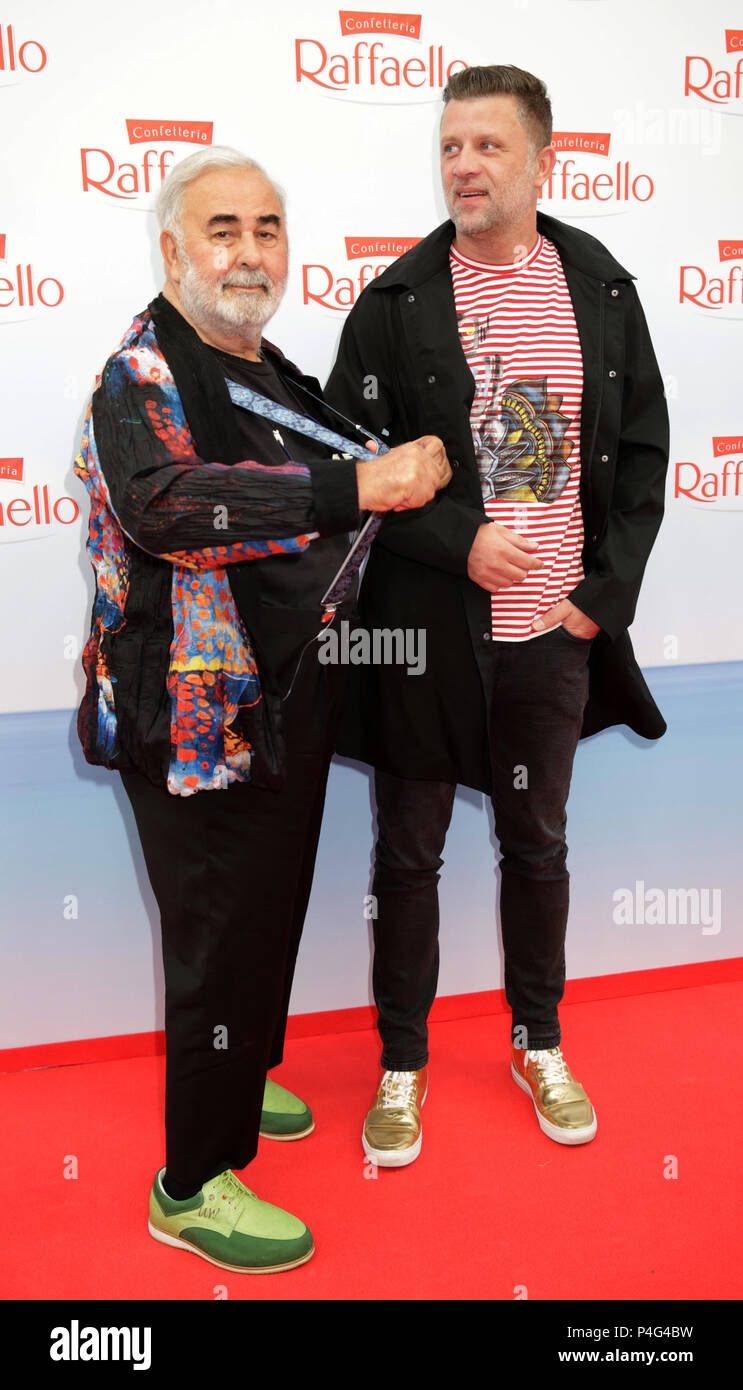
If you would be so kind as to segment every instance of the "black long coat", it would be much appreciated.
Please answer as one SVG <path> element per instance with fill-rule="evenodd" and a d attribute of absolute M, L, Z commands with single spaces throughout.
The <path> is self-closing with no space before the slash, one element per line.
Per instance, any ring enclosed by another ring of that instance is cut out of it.
<path fill-rule="evenodd" d="M 346 708 L 337 751 L 401 776 L 462 783 L 487 792 L 491 787 L 486 731 L 486 706 L 492 648 L 489 594 L 467 577 L 467 556 L 485 515 L 469 419 L 475 384 L 459 341 L 448 255 L 455 226 L 448 220 L 364 289 L 346 321 L 325 396 L 331 404 L 394 445 L 429 433 L 442 437 L 453 469 L 453 479 L 435 501 L 416 511 L 388 515 L 370 552 L 361 588 L 360 613 L 365 627 L 426 629 L 426 672 L 411 675 L 401 663 L 349 667 Z M 633 619 L 644 569 L 662 519 L 669 438 L 667 410 L 662 381 L 633 278 L 597 239 L 578 229 L 538 212 L 537 228 L 556 245 L 569 287 L 582 350 L 584 380 L 581 425 L 580 495 L 584 528 L 583 579 L 568 597 L 602 628 L 590 651 L 590 690 L 581 737 L 622 722 L 649 740 L 660 737 L 667 728 L 637 665 L 627 630 Z"/>

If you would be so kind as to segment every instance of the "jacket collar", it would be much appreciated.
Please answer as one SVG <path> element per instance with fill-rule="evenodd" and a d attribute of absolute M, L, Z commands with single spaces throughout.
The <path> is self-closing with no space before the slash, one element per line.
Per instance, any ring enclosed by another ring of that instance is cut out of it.
<path fill-rule="evenodd" d="M 238 462 L 243 455 L 243 448 L 223 373 L 215 357 L 193 328 L 170 300 L 160 293 L 148 306 L 159 348 L 171 372 L 198 455 L 206 461 L 218 460 L 227 464 Z"/>
<path fill-rule="evenodd" d="M 631 280 L 636 278 L 616 260 L 602 243 L 588 233 L 537 211 L 537 230 L 555 244 L 562 261 L 600 281 Z M 454 223 L 448 219 L 367 286 L 370 292 L 380 288 L 413 287 L 421 285 L 448 265 L 449 249 L 455 233 Z"/>

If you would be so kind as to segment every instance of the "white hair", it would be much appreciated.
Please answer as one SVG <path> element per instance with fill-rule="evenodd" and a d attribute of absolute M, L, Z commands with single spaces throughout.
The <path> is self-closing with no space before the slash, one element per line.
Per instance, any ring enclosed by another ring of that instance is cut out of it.
<path fill-rule="evenodd" d="M 202 174 L 216 169 L 242 169 L 260 173 L 265 177 L 275 192 L 281 208 L 282 218 L 286 219 L 285 195 L 280 186 L 275 183 L 257 161 L 232 148 L 224 146 L 211 146 L 200 150 L 180 161 L 167 176 L 163 183 L 156 201 L 155 210 L 161 230 L 168 230 L 177 236 L 181 229 L 183 195 L 187 186 Z"/>

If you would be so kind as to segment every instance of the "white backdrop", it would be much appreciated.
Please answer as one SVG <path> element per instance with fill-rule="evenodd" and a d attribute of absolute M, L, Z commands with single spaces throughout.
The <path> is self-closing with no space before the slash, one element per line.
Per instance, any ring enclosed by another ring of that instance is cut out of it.
<path fill-rule="evenodd" d="M 5 662 L 0 702 L 0 823 L 6 971 L 0 973 L 0 1047 L 130 1033 L 162 1027 L 159 926 L 132 820 L 116 776 L 85 765 L 74 731 L 93 588 L 86 552 L 87 498 L 71 467 L 94 375 L 163 282 L 152 205 L 162 173 L 205 142 L 235 145 L 259 160 L 287 192 L 291 254 L 290 288 L 268 335 L 307 371 L 326 379 L 346 312 L 366 281 L 445 218 L 436 158 L 441 86 L 450 65 L 513 62 L 543 76 L 551 93 L 559 163 L 542 207 L 598 236 L 635 276 L 666 383 L 672 429 L 666 517 L 648 568 L 631 636 L 670 731 L 654 744 L 615 728 L 582 743 L 576 762 L 567 823 L 572 877 L 568 977 L 597 976 L 743 955 L 739 820 L 743 710 L 738 552 L 743 492 L 743 406 L 741 402 L 743 65 L 743 11 L 719 0 L 654 4 L 631 0 L 436 0 L 417 13 L 342 12 L 328 3 L 220 6 L 181 0 L 135 10 L 83 0 L 12 0 L 0 18 L 0 366 L 0 565 Z M 370 1001 L 370 923 L 364 918 L 374 820 L 365 770 L 336 762 L 331 772 L 323 835 L 292 1002 L 294 1013 L 340 1008 Z M 441 994 L 479 991 L 503 984 L 495 921 L 496 876 L 491 813 L 482 795 L 459 790 L 441 887 Z M 711 894 L 722 906 L 712 931 L 701 919 L 617 921 L 616 891 L 642 896 L 643 889 Z"/>
<path fill-rule="evenodd" d="M 62 6 L 28 0 L 5 9 L 0 32 L 0 99 L 3 111 L 0 300 L 3 406 L 0 427 L 0 503 L 5 643 L 14 658 L 1 695 L 3 711 L 72 708 L 80 696 L 79 648 L 87 629 L 92 585 L 82 548 L 86 503 L 71 466 L 86 396 L 105 359 L 162 281 L 152 203 L 164 170 L 205 142 L 235 145 L 256 157 L 287 190 L 292 270 L 287 296 L 268 333 L 306 370 L 326 379 L 345 312 L 360 289 L 411 238 L 421 237 L 446 217 L 435 164 L 441 81 L 450 65 L 512 61 L 543 76 L 551 93 L 560 159 L 543 209 L 593 232 L 635 274 L 665 379 L 673 424 L 667 517 L 647 575 L 633 635 L 641 665 L 739 660 L 743 644 L 736 618 L 739 576 L 735 547 L 743 501 L 743 409 L 740 398 L 743 243 L 740 178 L 743 143 L 743 30 L 731 30 L 737 11 L 727 2 L 646 4 L 636 0 L 510 0 L 427 4 L 419 16 L 341 12 L 334 5 L 285 0 L 268 14 L 263 4 L 223 10 L 192 0 L 167 0 L 129 18 L 120 7 L 73 0 Z"/>

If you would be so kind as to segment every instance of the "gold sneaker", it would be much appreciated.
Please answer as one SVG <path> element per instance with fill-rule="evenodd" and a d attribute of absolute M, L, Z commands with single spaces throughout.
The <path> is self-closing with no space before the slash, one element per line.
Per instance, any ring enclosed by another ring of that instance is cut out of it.
<path fill-rule="evenodd" d="M 366 1116 L 362 1134 L 363 1148 L 368 1158 L 377 1165 L 393 1167 L 409 1165 L 419 1156 L 422 1143 L 422 1127 L 420 1111 L 426 1097 L 428 1085 L 427 1067 L 417 1071 L 384 1071 L 374 1104 Z"/>
<path fill-rule="evenodd" d="M 591 1141 L 597 1132 L 597 1119 L 591 1103 L 582 1085 L 575 1079 L 562 1054 L 561 1048 L 557 1046 L 549 1049 L 535 1050 L 512 1049 L 511 1073 L 517 1084 L 532 1097 L 539 1125 L 543 1132 L 558 1143 L 576 1145 Z"/>

